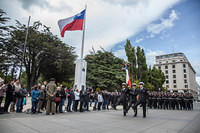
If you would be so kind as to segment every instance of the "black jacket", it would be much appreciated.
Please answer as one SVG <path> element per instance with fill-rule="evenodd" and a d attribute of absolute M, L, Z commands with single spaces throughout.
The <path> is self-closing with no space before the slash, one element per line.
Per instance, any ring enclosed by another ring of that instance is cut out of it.
<path fill-rule="evenodd" d="M 11 98 L 13 98 L 13 95 L 15 90 L 15 86 L 14 85 L 8 84 L 6 92 L 6 97 Z"/>
<path fill-rule="evenodd" d="M 147 89 L 143 88 L 143 89 L 138 90 L 139 97 L 139 101 L 142 102 L 147 102 L 145 101 L 149 98 L 148 97 Z"/>

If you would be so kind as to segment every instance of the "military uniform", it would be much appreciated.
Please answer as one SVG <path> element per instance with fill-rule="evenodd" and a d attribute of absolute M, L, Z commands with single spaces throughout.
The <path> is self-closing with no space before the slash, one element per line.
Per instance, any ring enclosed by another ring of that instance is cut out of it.
<path fill-rule="evenodd" d="M 136 103 L 134 107 L 134 109 L 137 109 L 137 106 L 141 104 L 143 108 L 143 116 L 145 119 L 146 115 L 146 102 L 148 98 L 148 96 L 147 89 L 146 89 L 142 87 L 142 89 L 141 87 L 139 91 L 138 89 L 139 99 Z M 144 85 L 144 83 L 142 82 L 140 82 L 140 85 Z"/>
<path fill-rule="evenodd" d="M 127 105 L 128 101 L 128 95 L 127 97 L 129 89 L 127 87 L 126 89 L 126 84 L 124 83 L 123 82 L 122 87 L 121 93 L 120 97 L 117 102 L 115 106 L 116 109 L 116 106 L 120 104 L 121 102 L 123 106 L 123 115 L 126 116 L 127 111 L 127 107 L 128 103 Z"/>
<path fill-rule="evenodd" d="M 57 89 L 56 85 L 54 81 L 50 81 L 50 83 L 48 83 L 47 88 L 47 104 L 46 113 L 48 116 L 51 111 L 53 115 L 54 114 L 55 114 L 56 111 L 55 106 L 55 102 Z"/>
<path fill-rule="evenodd" d="M 137 100 L 137 95 L 138 93 L 136 88 L 136 84 L 134 82 L 133 87 L 134 88 L 130 89 L 129 94 L 129 104 L 127 110 L 127 111 L 132 107 L 133 110 L 135 114 L 133 115 L 136 116 L 137 116 L 137 108 L 134 109 L 134 105 L 136 104 Z"/>

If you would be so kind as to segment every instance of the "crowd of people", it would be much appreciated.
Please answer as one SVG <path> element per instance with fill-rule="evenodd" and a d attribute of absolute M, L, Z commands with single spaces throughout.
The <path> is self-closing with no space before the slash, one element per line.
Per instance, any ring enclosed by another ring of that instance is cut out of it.
<path fill-rule="evenodd" d="M 41 84 L 34 85 L 31 89 L 30 95 L 31 97 L 31 112 L 32 114 L 45 112 L 48 116 L 51 112 L 54 116 L 55 113 L 71 112 L 75 112 L 79 111 L 81 112 L 93 110 L 95 111 L 98 110 L 108 110 L 115 105 L 119 96 L 119 92 L 98 91 L 98 92 L 88 88 L 86 91 L 78 90 L 79 89 L 68 88 L 62 85 L 61 85 L 57 87 L 55 83 L 55 79 L 50 79 L 52 80 L 48 83 L 45 81 Z M 5 93 L 5 100 L 3 108 L 3 113 L 15 112 L 19 113 L 23 111 L 23 106 L 26 105 L 27 97 L 29 94 L 26 89 L 25 86 L 20 84 L 19 80 L 13 80 L 8 84 L 7 85 L 3 84 L 3 80 L 1 78 L 0 85 L 1 83 L 0 92 L 0 106 L 2 103 L 4 91 Z M 66 106 L 64 108 L 64 106 L 66 102 Z"/>
<path fill-rule="evenodd" d="M 103 110 L 116 109 L 116 105 L 120 105 L 120 100 L 123 93 L 123 88 L 121 92 L 109 92 L 105 90 L 101 91 L 95 91 L 91 89 L 87 88 L 85 91 L 66 87 L 62 85 L 57 86 L 53 77 L 48 84 L 45 80 L 42 84 L 38 84 L 32 87 L 30 95 L 32 104 L 31 111 L 32 114 L 45 112 L 47 115 L 66 112 L 77 112 L 77 111 L 81 112 L 94 110 L 94 111 L 98 110 Z M 148 96 L 147 105 L 149 108 L 156 109 L 164 109 L 193 110 L 193 96 L 189 93 L 182 93 L 160 92 L 148 92 Z M 6 85 L 4 84 L 2 79 L 0 79 L 0 105 L 2 104 L 3 94 L 5 91 L 5 100 L 3 108 L 3 113 L 9 113 L 8 109 L 10 108 L 10 113 L 15 111 L 18 113 L 23 112 L 23 106 L 26 105 L 26 100 L 29 93 L 26 91 L 25 85 L 21 85 L 19 80 L 14 81 L 13 79 L 10 83 Z M 127 112 L 137 98 L 134 94 L 139 94 L 138 91 L 134 91 L 137 89 L 132 89 L 135 90 L 129 93 L 133 93 L 133 96 L 128 97 L 129 103 L 128 101 L 126 109 Z M 132 87 L 136 87 L 135 83 Z M 145 103 L 145 107 L 147 102 L 142 102 Z M 123 101 L 121 104 L 123 105 Z"/>

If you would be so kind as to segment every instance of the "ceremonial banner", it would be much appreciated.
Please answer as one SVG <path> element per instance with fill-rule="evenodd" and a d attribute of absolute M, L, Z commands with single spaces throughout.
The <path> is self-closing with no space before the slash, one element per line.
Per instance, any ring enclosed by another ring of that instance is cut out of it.
<path fill-rule="evenodd" d="M 60 27 L 61 36 L 64 37 L 64 35 L 65 31 L 69 30 L 67 31 L 79 30 L 83 30 L 84 19 L 85 13 L 85 8 L 81 13 L 77 14 L 74 16 L 68 18 L 62 19 L 58 21 L 59 29 Z"/>

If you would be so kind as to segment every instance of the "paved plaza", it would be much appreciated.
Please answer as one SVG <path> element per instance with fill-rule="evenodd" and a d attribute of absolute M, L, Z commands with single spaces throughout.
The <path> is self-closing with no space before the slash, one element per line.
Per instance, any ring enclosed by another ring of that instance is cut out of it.
<path fill-rule="evenodd" d="M 148 110 L 147 117 L 145 120 L 142 116 L 142 110 L 139 109 L 138 117 L 133 117 L 133 112 L 129 111 L 128 115 L 123 118 L 121 109 L 117 110 L 117 111 L 113 110 L 107 111 L 86 112 L 82 113 L 76 112 L 78 113 L 67 113 L 47 116 L 44 114 L 38 114 L 34 115 L 22 113 L 12 113 L 8 114 L 0 115 L 0 132 L 3 133 L 200 133 L 200 111 L 188 111 L 156 110 Z"/>

